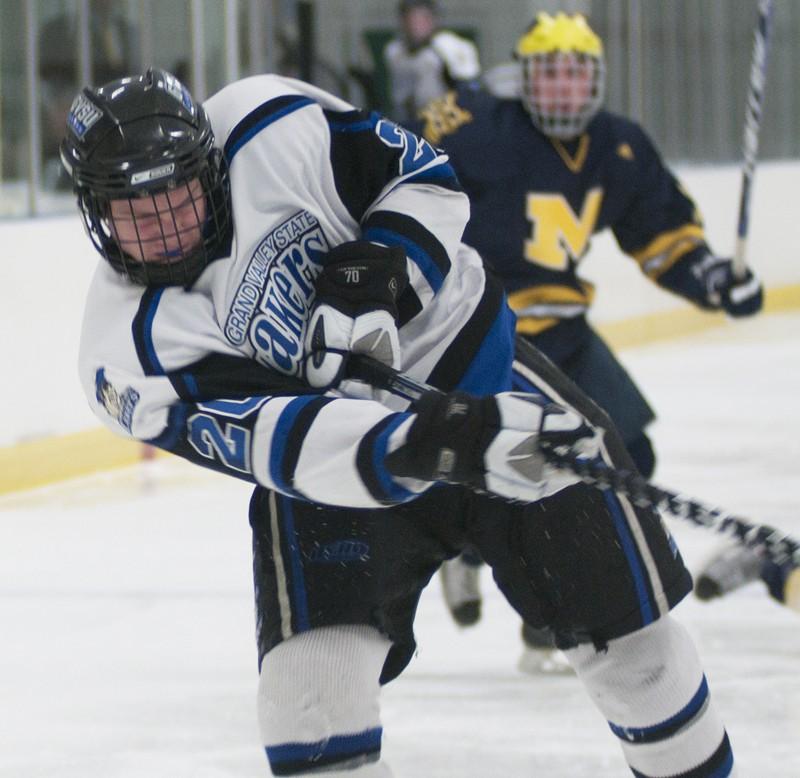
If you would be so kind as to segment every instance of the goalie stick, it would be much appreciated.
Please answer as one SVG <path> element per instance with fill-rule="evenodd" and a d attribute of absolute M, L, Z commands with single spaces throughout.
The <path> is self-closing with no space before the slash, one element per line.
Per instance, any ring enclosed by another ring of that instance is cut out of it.
<path fill-rule="evenodd" d="M 585 483 L 598 488 L 609 488 L 629 498 L 636 506 L 660 510 L 699 526 L 730 537 L 780 565 L 788 561 L 795 568 L 800 569 L 800 541 L 770 526 L 734 516 L 720 508 L 707 506 L 689 497 L 651 484 L 636 472 L 613 468 L 600 461 L 583 460 L 571 453 L 547 447 L 542 451 L 550 462 L 575 474 Z M 348 377 L 365 382 L 378 389 L 388 391 L 413 403 L 429 392 L 442 393 L 438 389 L 415 379 L 367 356 L 351 353 L 347 364 Z"/>
<path fill-rule="evenodd" d="M 763 96 L 766 77 L 768 54 L 772 28 L 773 0 L 760 0 L 758 8 L 758 17 L 755 30 L 748 92 L 746 101 L 743 137 L 743 158 L 742 181 L 740 195 L 736 243 L 733 261 L 734 274 L 741 279 L 746 273 L 746 254 L 749 225 L 749 207 L 758 146 L 761 121 Z"/>

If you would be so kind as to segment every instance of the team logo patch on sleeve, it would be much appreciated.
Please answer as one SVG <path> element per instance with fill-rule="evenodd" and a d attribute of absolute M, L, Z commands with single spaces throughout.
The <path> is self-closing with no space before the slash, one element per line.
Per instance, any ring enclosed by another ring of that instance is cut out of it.
<path fill-rule="evenodd" d="M 131 433 L 133 413 L 140 396 L 136 390 L 131 387 L 127 387 L 120 393 L 106 378 L 104 368 L 97 369 L 95 378 L 96 398 L 110 416 L 129 432 Z"/>
<path fill-rule="evenodd" d="M 434 145 L 440 143 L 443 137 L 454 133 L 462 126 L 473 121 L 473 116 L 471 112 L 460 107 L 457 102 L 457 95 L 455 91 L 451 91 L 443 97 L 433 100 L 419 112 L 420 117 L 424 122 L 423 136 Z"/>

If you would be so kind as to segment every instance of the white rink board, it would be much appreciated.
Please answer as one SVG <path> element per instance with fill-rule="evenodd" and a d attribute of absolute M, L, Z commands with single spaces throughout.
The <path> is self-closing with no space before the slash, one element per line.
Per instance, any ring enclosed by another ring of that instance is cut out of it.
<path fill-rule="evenodd" d="M 256 670 L 246 485 L 176 461 L 157 461 L 138 468 L 0 500 L 0 778 L 260 778 L 268 773 L 258 742 L 255 712 Z M 457 631 L 445 611 L 436 580 L 422 598 L 417 624 L 419 652 L 404 675 L 384 690 L 385 753 L 398 778 L 524 778 L 540 774 L 556 778 L 599 778 L 628 775 L 613 738 L 574 677 L 533 678 L 517 674 L 518 622 L 484 574 L 485 617 L 474 630 Z M 661 415 L 653 433 L 661 460 L 655 481 L 800 536 L 800 411 L 800 314 L 777 314 L 689 339 L 624 352 L 623 358 Z M 800 617 L 769 601 L 761 584 L 755 584 L 711 606 L 689 599 L 676 612 L 697 639 L 714 696 L 728 725 L 742 778 L 796 778 L 800 773 Z M 670 521 L 691 567 L 714 546 L 714 535 Z"/>

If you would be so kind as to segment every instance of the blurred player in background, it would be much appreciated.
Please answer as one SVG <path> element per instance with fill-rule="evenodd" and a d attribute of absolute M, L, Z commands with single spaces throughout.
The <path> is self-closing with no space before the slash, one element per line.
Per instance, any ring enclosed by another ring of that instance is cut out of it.
<path fill-rule="evenodd" d="M 586 255 L 593 234 L 610 227 L 621 249 L 636 261 L 647 278 L 705 310 L 722 311 L 733 317 L 752 316 L 762 307 L 762 286 L 749 269 L 743 278 L 735 277 L 731 260 L 716 255 L 708 245 L 696 206 L 664 163 L 654 145 L 637 123 L 602 110 L 605 91 L 605 63 L 602 43 L 581 15 L 541 13 L 515 46 L 515 56 L 521 69 L 521 94 L 507 100 L 472 85 L 464 85 L 426 106 L 420 114 L 424 137 L 446 151 L 471 202 L 472 213 L 464 238 L 502 279 L 518 318 L 517 332 L 547 355 L 613 418 L 640 473 L 649 479 L 655 467 L 655 454 L 646 430 L 655 414 L 632 379 L 585 317 L 595 294 L 592 284 L 578 276 L 579 261 Z M 457 620 L 478 614 L 477 568 L 454 559 L 446 569 L 446 587 Z M 537 636 L 525 629 L 526 645 L 536 645 Z M 522 663 L 537 666 L 536 658 L 527 656 Z"/>
<path fill-rule="evenodd" d="M 800 613 L 800 569 L 788 560 L 781 563 L 765 558 L 757 552 L 734 542 L 723 545 L 710 556 L 696 577 L 695 592 L 698 598 L 705 601 L 712 600 L 730 593 L 751 582 L 760 580 L 766 585 L 769 595 L 776 601 Z"/>
<path fill-rule="evenodd" d="M 460 242 L 470 207 L 445 156 L 400 126 L 299 81 L 266 74 L 233 83 L 199 106 L 182 83 L 165 71 L 153 70 L 83 92 L 73 101 L 62 151 L 88 235 L 102 257 L 88 293 L 78 367 L 90 406 L 107 427 L 256 485 L 251 502 L 258 645 L 260 734 L 274 775 L 376 778 L 392 775 L 381 755 L 380 685 L 399 675 L 414 655 L 413 619 L 421 592 L 442 561 L 472 544 L 491 567 L 505 596 L 526 622 L 551 629 L 618 741 L 637 776 L 728 776 L 733 771 L 733 754 L 690 637 L 668 612 L 690 589 L 690 577 L 658 514 L 610 490 L 595 490 L 545 462 L 545 443 L 623 466 L 630 460 L 612 425 L 572 382 L 525 343 L 513 367 L 514 325 L 501 287 L 486 275 L 478 253 Z M 364 354 L 441 388 L 409 408 L 407 402 L 345 377 L 354 353 Z"/>
<path fill-rule="evenodd" d="M 459 82 L 471 82 L 478 78 L 481 70 L 478 52 L 474 43 L 440 26 L 439 12 L 435 0 L 401 0 L 398 6 L 400 33 L 386 45 L 383 56 L 388 71 L 392 118 L 401 123 L 414 119 L 420 109 L 431 100 L 442 95 Z"/>
<path fill-rule="evenodd" d="M 59 158 L 59 147 L 67 114 L 76 88 L 79 83 L 79 54 L 81 50 L 77 11 L 74 4 L 62 3 L 63 10 L 42 25 L 38 38 L 39 55 L 38 59 L 42 88 L 42 150 L 44 183 L 46 188 L 69 189 L 70 183 L 64 174 Z M 88 14 L 89 26 L 89 45 L 92 73 L 95 83 L 104 83 L 138 69 L 141 63 L 139 30 L 129 17 L 126 8 L 112 0 L 92 0 Z"/>

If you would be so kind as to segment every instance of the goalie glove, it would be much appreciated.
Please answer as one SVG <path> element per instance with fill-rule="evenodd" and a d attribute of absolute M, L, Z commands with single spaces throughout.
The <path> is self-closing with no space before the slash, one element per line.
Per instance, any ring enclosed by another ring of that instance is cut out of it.
<path fill-rule="evenodd" d="M 416 405 L 417 416 L 408 432 L 405 443 L 386 457 L 386 466 L 394 476 L 461 484 L 511 500 L 532 502 L 555 493 L 581 479 L 548 463 L 543 452 L 543 446 L 564 447 L 576 455 L 594 458 L 599 450 L 599 433 L 580 416 L 535 394 L 506 393 L 480 398 L 456 392 L 449 394 L 432 394 L 424 396 Z"/>
<path fill-rule="evenodd" d="M 705 293 L 705 298 L 699 303 L 704 307 L 712 309 L 723 309 L 732 317 L 750 316 L 761 310 L 763 303 L 763 289 L 760 282 L 748 268 L 743 278 L 737 278 L 734 273 L 732 260 L 706 253 L 700 261 L 692 267 L 692 273 L 701 285 Z"/>
<path fill-rule="evenodd" d="M 337 385 L 342 378 L 348 353 L 362 353 L 396 369 L 400 367 L 400 353 L 397 326 L 397 299 L 407 286 L 406 255 L 401 247 L 387 247 L 365 241 L 352 241 L 336 247 L 329 253 L 326 264 L 315 283 L 316 296 L 305 335 L 305 371 L 307 383 L 316 388 L 326 389 Z"/>

